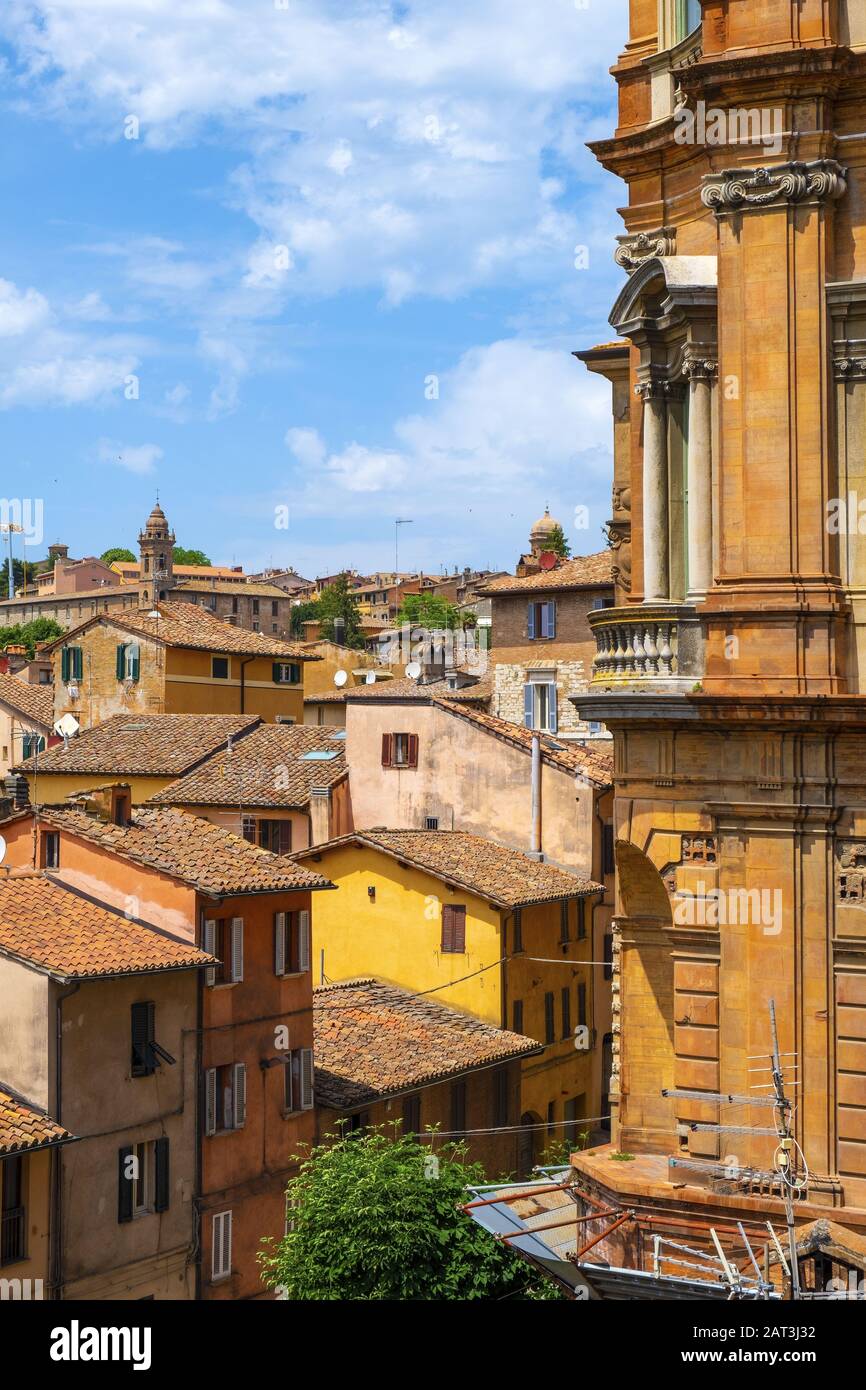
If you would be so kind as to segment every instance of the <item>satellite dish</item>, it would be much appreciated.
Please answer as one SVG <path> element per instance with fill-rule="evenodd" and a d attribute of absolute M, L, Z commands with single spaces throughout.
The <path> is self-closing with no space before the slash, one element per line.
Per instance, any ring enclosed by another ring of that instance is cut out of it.
<path fill-rule="evenodd" d="M 346 685 L 348 679 L 348 675 L 346 671 L 340 668 L 334 675 L 334 685 L 340 688 Z"/>
<path fill-rule="evenodd" d="M 54 725 L 54 732 L 59 735 L 65 738 L 74 736 L 79 732 L 80 726 L 78 722 L 71 713 L 65 713 Z"/>
<path fill-rule="evenodd" d="M 372 671 L 368 671 L 365 677 L 365 684 L 370 685 L 376 683 L 376 672 Z"/>
<path fill-rule="evenodd" d="M 540 554 L 538 558 L 538 562 L 541 569 L 546 570 L 550 570 L 556 567 L 559 556 L 554 552 L 547 551 Z"/>
<path fill-rule="evenodd" d="M 417 679 L 420 675 L 422 669 L 420 663 L 416 661 L 411 661 L 405 668 L 405 675 L 412 679 Z"/>
<path fill-rule="evenodd" d="M 2 863 L 5 858 L 7 847 L 5 839 L 1 834 L 0 837 L 0 863 Z"/>

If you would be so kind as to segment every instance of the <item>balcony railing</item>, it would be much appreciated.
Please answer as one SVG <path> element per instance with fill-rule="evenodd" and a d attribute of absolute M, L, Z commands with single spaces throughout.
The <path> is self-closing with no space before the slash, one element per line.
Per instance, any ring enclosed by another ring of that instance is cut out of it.
<path fill-rule="evenodd" d="M 26 1254 L 26 1213 L 24 1207 L 5 1209 L 0 1220 L 0 1267 L 22 1260 Z"/>
<path fill-rule="evenodd" d="M 596 640 L 596 655 L 593 661 L 592 689 L 618 687 L 625 685 L 660 684 L 668 683 L 677 689 L 699 681 L 703 672 L 703 646 L 697 610 L 690 605 L 654 604 L 597 610 L 589 614 L 589 622 Z"/>

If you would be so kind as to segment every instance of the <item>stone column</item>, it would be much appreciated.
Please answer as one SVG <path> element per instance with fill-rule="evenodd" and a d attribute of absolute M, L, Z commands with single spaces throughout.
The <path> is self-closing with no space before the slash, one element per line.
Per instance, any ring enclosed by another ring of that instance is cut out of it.
<path fill-rule="evenodd" d="M 639 384 L 634 390 L 643 398 L 643 504 L 644 602 L 666 601 L 669 595 L 669 549 L 667 416 L 665 400 L 665 383 L 654 381 Z"/>
<path fill-rule="evenodd" d="M 713 531 L 712 518 L 712 380 L 717 371 L 717 363 L 698 348 L 687 348 L 683 369 L 689 385 L 687 479 L 688 495 L 687 511 L 688 533 L 688 597 L 690 601 L 703 599 L 712 584 Z"/>

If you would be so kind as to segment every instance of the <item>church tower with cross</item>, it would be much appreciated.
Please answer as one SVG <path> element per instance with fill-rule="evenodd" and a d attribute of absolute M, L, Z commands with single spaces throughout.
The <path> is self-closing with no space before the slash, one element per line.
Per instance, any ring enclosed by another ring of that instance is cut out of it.
<path fill-rule="evenodd" d="M 156 502 L 139 537 L 141 592 L 141 606 L 149 606 L 166 597 L 174 583 L 173 558 L 176 535 L 170 528 L 157 496 Z"/>

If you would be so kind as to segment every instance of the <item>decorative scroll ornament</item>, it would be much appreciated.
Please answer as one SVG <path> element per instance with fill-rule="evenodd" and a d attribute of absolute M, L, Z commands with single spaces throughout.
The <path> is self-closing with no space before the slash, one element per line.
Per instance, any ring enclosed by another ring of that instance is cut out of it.
<path fill-rule="evenodd" d="M 842 356 L 836 358 L 834 362 L 836 380 L 866 379 L 866 357 Z"/>
<path fill-rule="evenodd" d="M 614 259 L 619 266 L 631 273 L 649 258 L 674 255 L 676 234 L 675 228 L 665 226 L 651 232 L 617 236 L 618 246 L 614 254 Z"/>
<path fill-rule="evenodd" d="M 750 169 L 729 169 L 704 176 L 701 194 L 703 203 L 720 215 L 733 210 L 755 208 L 776 203 L 822 202 L 838 199 L 846 193 L 846 169 L 833 159 L 819 159 L 808 162 L 793 162 L 775 166 Z"/>
<path fill-rule="evenodd" d="M 682 367 L 683 374 L 687 380 L 711 380 L 718 374 L 718 361 L 699 353 L 691 352 L 687 349 L 683 360 Z"/>

